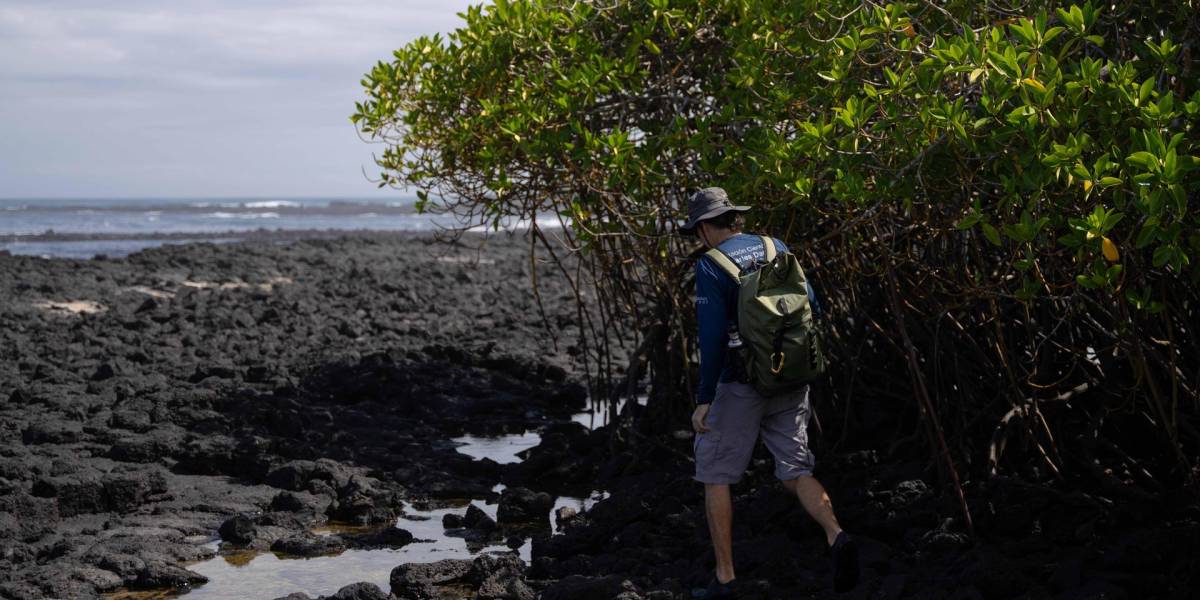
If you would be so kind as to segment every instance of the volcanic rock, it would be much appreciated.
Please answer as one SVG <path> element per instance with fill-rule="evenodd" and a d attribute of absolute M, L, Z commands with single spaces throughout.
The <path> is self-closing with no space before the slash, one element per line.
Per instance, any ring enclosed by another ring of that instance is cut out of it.
<path fill-rule="evenodd" d="M 497 523 L 486 513 L 473 503 L 468 507 L 462 521 L 462 526 L 468 528 L 486 531 L 493 531 L 498 527 Z"/>
<path fill-rule="evenodd" d="M 392 596 L 382 591 L 379 587 L 372 583 L 361 582 L 342 587 L 332 596 L 324 597 L 324 600 L 390 600 Z"/>
<path fill-rule="evenodd" d="M 525 583 L 524 576 L 525 564 L 514 554 L 494 555 L 485 555 L 478 556 L 473 562 L 468 578 L 477 585 L 477 597 L 482 600 L 534 600 L 536 593 Z"/>
<path fill-rule="evenodd" d="M 412 533 L 404 529 L 396 527 L 386 527 L 377 531 L 357 534 L 348 534 L 343 536 L 347 544 L 354 548 L 366 549 L 381 548 L 399 548 L 415 541 Z"/>
<path fill-rule="evenodd" d="M 272 511 L 285 512 L 295 512 L 324 513 L 334 501 L 327 497 L 305 492 L 284 491 L 279 493 L 272 499 L 270 507 Z"/>
<path fill-rule="evenodd" d="M 135 585 L 141 588 L 179 588 L 206 583 L 209 578 L 179 566 L 163 563 L 152 563 L 146 565 L 138 575 Z"/>
<path fill-rule="evenodd" d="M 637 594 L 639 590 L 632 582 L 617 575 L 612 575 L 601 577 L 587 577 L 579 575 L 571 575 L 553 584 L 544 590 L 540 598 L 544 600 L 609 600 L 628 593 Z"/>
<path fill-rule="evenodd" d="M 417 600 L 429 600 L 439 597 L 436 586 L 450 584 L 462 581 L 472 569 L 473 561 L 458 559 L 446 559 L 430 563 L 403 564 L 393 569 L 389 578 L 392 595 L 403 598 L 413 598 Z"/>
<path fill-rule="evenodd" d="M 321 536 L 305 532 L 288 536 L 272 542 L 270 549 L 274 552 L 295 556 L 308 557 L 340 553 L 345 550 L 347 546 L 340 537 L 334 535 L 326 536 Z"/>
<path fill-rule="evenodd" d="M 247 546 L 255 541 L 257 534 L 257 525 L 252 518 L 244 515 L 238 515 L 229 519 L 222 523 L 219 529 L 219 533 L 222 539 L 228 542 Z"/>
<path fill-rule="evenodd" d="M 549 514 L 554 505 L 554 498 L 549 494 L 542 492 L 534 492 L 526 488 L 506 488 L 502 493 L 499 502 L 497 520 L 500 523 L 549 523 Z"/>

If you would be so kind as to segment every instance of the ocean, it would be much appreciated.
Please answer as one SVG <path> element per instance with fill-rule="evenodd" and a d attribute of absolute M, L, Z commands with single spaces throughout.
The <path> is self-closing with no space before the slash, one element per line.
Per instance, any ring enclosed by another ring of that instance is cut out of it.
<path fill-rule="evenodd" d="M 415 198 L 355 198 L 153 199 L 0 199 L 0 249 L 17 254 L 72 258 L 91 258 L 99 254 L 117 257 L 158 245 L 193 241 L 228 242 L 271 233 L 320 230 L 427 231 L 456 225 L 453 217 L 418 214 L 414 208 Z"/>

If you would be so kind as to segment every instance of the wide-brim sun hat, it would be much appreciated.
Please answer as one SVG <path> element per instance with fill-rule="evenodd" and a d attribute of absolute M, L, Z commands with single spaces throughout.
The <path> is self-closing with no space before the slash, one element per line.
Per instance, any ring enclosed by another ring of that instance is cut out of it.
<path fill-rule="evenodd" d="M 729 211 L 744 212 L 751 210 L 749 206 L 732 205 L 725 190 L 719 187 L 708 187 L 700 190 L 691 196 L 688 203 L 688 221 L 678 228 L 682 234 L 692 234 L 701 221 L 714 218 Z"/>

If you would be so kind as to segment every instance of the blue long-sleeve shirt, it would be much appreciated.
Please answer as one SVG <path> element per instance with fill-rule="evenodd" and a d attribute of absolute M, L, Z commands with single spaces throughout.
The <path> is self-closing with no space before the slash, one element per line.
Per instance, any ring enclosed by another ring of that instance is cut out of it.
<path fill-rule="evenodd" d="M 737 324 L 738 282 L 706 255 L 696 263 L 696 304 L 700 358 L 700 381 L 696 404 L 712 403 L 718 382 L 730 382 L 733 378 L 733 370 L 726 360 L 729 327 Z M 766 259 L 765 248 L 759 235 L 737 234 L 719 243 L 718 248 L 744 272 L 755 263 Z M 777 253 L 787 252 L 787 246 L 779 240 L 773 238 Z M 817 303 L 810 283 L 809 294 L 817 311 Z"/>

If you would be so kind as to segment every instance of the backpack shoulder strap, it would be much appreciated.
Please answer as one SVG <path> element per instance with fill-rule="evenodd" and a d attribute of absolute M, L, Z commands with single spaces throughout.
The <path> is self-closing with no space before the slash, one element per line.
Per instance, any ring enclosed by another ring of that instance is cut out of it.
<path fill-rule="evenodd" d="M 727 273 L 737 282 L 741 282 L 741 271 L 732 260 L 717 248 L 712 248 L 705 253 L 705 256 L 709 258 L 718 265 L 721 269 Z"/>
<path fill-rule="evenodd" d="M 776 258 L 777 249 L 773 239 L 768 236 L 760 236 L 764 244 L 765 258 L 766 262 L 771 262 Z"/>

